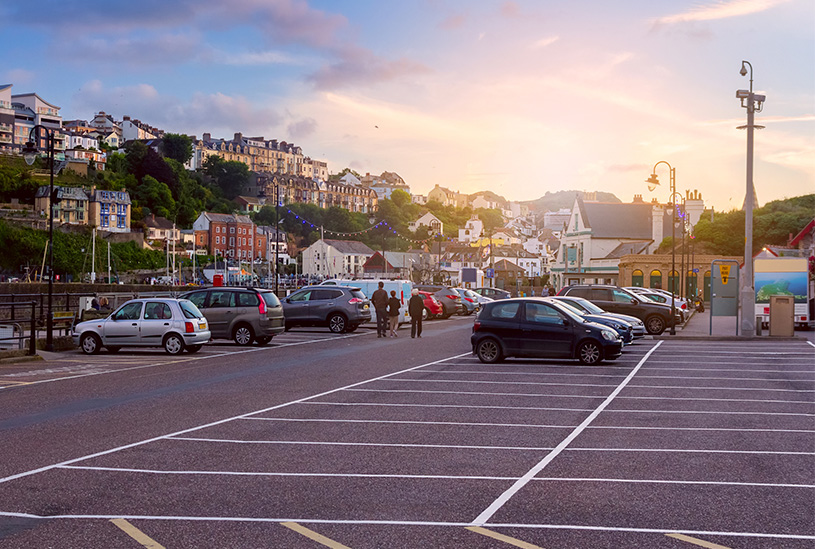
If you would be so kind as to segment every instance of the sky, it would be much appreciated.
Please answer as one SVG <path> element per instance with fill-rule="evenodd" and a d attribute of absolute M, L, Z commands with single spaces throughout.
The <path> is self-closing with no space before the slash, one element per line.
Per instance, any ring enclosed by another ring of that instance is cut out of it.
<path fill-rule="evenodd" d="M 700 190 L 707 205 L 724 211 L 742 207 L 746 189 L 746 131 L 736 129 L 747 122 L 735 90 L 750 88 L 750 74 L 741 77 L 742 59 L 752 63 L 753 89 L 767 98 L 755 121 L 767 128 L 756 132 L 754 179 L 758 203 L 815 192 L 815 2 L 811 0 L 580 0 L 406 0 L 401 2 L 304 0 L 33 0 L 0 3 L 0 41 L 4 50 L 0 84 L 13 84 L 12 93 L 34 93 L 60 108 L 63 119 L 90 119 L 101 110 L 120 120 L 125 114 L 168 132 L 231 139 L 236 132 L 299 144 L 307 156 L 327 161 L 332 174 L 349 167 L 361 173 L 397 172 L 416 194 L 425 194 L 437 184 L 468 194 L 488 189 L 510 200 L 532 200 L 559 190 L 607 191 L 630 203 L 634 196 L 669 202 L 669 165 L 675 169 L 677 192 Z M 645 182 L 656 164 L 661 187 L 650 193 Z"/>

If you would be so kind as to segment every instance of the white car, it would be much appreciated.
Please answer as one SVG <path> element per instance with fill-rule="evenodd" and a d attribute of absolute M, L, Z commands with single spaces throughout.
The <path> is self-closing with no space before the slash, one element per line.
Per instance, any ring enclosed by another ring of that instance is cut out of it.
<path fill-rule="evenodd" d="M 669 305 L 670 307 L 671 301 L 671 292 L 663 289 L 654 288 L 632 287 L 624 288 L 640 295 L 657 294 L 664 296 L 665 300 L 648 297 L 653 301 Z M 674 295 L 675 308 L 681 311 L 683 318 L 688 315 L 689 309 L 688 300 Z"/>
<path fill-rule="evenodd" d="M 97 354 L 103 346 L 111 353 L 117 352 L 123 347 L 163 347 L 168 354 L 176 355 L 186 350 L 191 353 L 199 351 L 204 343 L 210 340 L 211 336 L 207 320 L 198 308 L 190 300 L 169 298 L 141 298 L 128 301 L 106 318 L 82 322 L 75 325 L 72 332 L 73 342 L 86 354 Z"/>

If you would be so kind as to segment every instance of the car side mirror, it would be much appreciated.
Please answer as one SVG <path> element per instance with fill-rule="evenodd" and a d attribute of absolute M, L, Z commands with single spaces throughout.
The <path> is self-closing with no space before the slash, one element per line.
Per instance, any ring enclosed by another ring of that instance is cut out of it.
<path fill-rule="evenodd" d="M 634 298 L 632 298 L 631 301 L 632 304 L 636 304 L 640 302 Z"/>

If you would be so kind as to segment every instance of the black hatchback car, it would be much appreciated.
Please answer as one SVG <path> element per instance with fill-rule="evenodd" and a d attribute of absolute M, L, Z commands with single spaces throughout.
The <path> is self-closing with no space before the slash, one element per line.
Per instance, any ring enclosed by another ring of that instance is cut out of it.
<path fill-rule="evenodd" d="M 471 339 L 473 352 L 483 364 L 499 362 L 508 357 L 534 357 L 578 359 L 581 363 L 589 365 L 597 364 L 604 360 L 613 360 L 621 355 L 623 342 L 618 334 L 607 327 L 586 321 L 582 318 L 556 302 L 549 302 L 539 298 L 511 298 L 484 304 L 474 324 Z"/>

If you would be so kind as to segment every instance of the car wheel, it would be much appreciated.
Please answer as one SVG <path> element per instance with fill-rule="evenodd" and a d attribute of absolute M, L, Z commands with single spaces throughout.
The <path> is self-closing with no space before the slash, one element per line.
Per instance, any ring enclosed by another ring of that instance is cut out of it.
<path fill-rule="evenodd" d="M 602 361 L 602 350 L 599 343 L 592 341 L 587 341 L 578 346 L 578 358 L 581 363 L 585 365 L 595 365 Z"/>
<path fill-rule="evenodd" d="M 330 316 L 328 320 L 328 327 L 332 333 L 343 333 L 346 329 L 347 325 L 347 321 L 343 314 L 336 313 Z"/>
<path fill-rule="evenodd" d="M 165 337 L 163 344 L 165 350 L 168 354 L 173 355 L 177 355 L 184 351 L 185 346 L 182 338 L 177 334 L 171 333 Z"/>
<path fill-rule="evenodd" d="M 270 336 L 259 336 L 261 337 L 256 337 L 255 340 L 259 346 L 264 346 L 268 344 L 272 339 L 272 337 Z"/>
<path fill-rule="evenodd" d="M 233 335 L 233 339 L 236 344 L 243 346 L 249 345 L 253 342 L 254 338 L 254 334 L 251 327 L 245 324 L 239 324 L 235 329 Z"/>
<path fill-rule="evenodd" d="M 120 351 L 121 347 L 117 346 L 107 346 L 107 351 L 112 354 L 118 353 Z"/>
<path fill-rule="evenodd" d="M 645 326 L 648 333 L 652 335 L 659 335 L 664 331 L 666 323 L 662 317 L 658 315 L 653 315 L 646 318 L 645 322 Z"/>
<path fill-rule="evenodd" d="M 197 345 L 192 345 L 186 346 L 186 349 L 188 353 L 192 354 L 196 353 L 201 350 L 201 349 L 203 345 L 199 344 L 195 344 Z"/>
<path fill-rule="evenodd" d="M 100 338 L 95 334 L 89 333 L 82 336 L 80 342 L 80 347 L 84 353 L 90 355 L 97 354 L 102 346 Z"/>
<path fill-rule="evenodd" d="M 476 347 L 476 354 L 481 362 L 489 364 L 500 362 L 503 359 L 500 344 L 495 339 L 489 338 L 480 340 Z"/>

